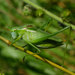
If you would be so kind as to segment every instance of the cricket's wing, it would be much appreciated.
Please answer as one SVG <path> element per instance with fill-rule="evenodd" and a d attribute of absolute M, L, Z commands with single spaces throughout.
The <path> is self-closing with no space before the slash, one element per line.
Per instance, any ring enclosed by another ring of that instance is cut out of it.
<path fill-rule="evenodd" d="M 49 48 L 53 48 L 63 45 L 63 42 L 62 41 L 58 41 L 50 39 L 46 39 L 48 40 L 44 40 L 44 41 L 37 44 L 35 45 L 39 48 L 48 49 Z"/>

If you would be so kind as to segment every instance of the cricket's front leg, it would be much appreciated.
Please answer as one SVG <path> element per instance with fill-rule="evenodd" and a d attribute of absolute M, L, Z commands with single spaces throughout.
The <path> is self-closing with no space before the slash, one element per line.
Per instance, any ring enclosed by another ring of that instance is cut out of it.
<path fill-rule="evenodd" d="M 20 38 L 21 40 L 22 35 L 19 35 L 11 44 L 11 45 L 18 41 Z"/>

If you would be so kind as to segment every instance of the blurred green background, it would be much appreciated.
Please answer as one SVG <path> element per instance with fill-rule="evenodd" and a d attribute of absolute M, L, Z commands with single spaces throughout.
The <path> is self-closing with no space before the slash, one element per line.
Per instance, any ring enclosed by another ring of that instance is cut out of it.
<path fill-rule="evenodd" d="M 41 28 L 41 30 L 45 30 L 49 33 L 53 33 L 57 31 L 61 28 L 63 28 L 63 25 L 60 24 L 55 20 L 50 17 L 40 10 L 37 10 L 31 6 L 30 5 L 30 10 L 29 8 L 27 12 L 26 9 L 26 7 L 24 7 L 28 5 L 22 0 L 0 0 L 0 35 L 11 41 L 13 41 L 12 37 L 11 36 L 11 32 L 9 30 L 12 28 L 16 27 L 20 27 L 30 25 L 35 28 Z M 0 39 L 0 73 L 4 73 L 4 75 L 63 75 L 63 72 L 60 70 L 44 62 L 37 59 L 32 56 L 20 51 L 17 49 L 13 47 L 9 46 L 2 41 Z M 44 8 L 50 11 L 56 15 L 64 19 L 65 19 L 66 22 L 69 22 L 75 25 L 75 0 L 29 0 L 36 4 L 43 7 Z M 69 36 L 68 33 L 69 33 L 69 29 L 68 29 L 62 33 L 59 34 L 54 37 L 51 38 L 57 40 L 62 40 L 64 43 L 65 44 L 61 46 L 56 48 L 49 49 L 45 50 L 47 49 L 42 50 L 40 56 L 44 57 L 60 65 L 63 65 L 64 53 L 66 49 L 66 44 L 65 40 L 67 40 Z M 68 47 L 66 53 L 65 64 L 65 68 L 73 72 L 75 72 L 75 30 L 72 30 L 71 32 L 71 36 L 69 40 Z M 20 41 L 16 43 L 21 46 L 25 43 L 21 40 L 18 40 Z M 48 25 L 46 25 L 46 24 L 48 20 L 50 20 L 50 24 Z M 25 55 L 25 60 L 23 63 L 23 58 Z M 69 75 L 66 73 L 64 73 L 64 75 Z M 42 26 L 43 24 L 43 28 Z"/>

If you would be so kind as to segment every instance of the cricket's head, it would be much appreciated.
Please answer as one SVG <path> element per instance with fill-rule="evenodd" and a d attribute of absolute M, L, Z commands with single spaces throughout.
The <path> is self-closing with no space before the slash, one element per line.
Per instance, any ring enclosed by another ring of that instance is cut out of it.
<path fill-rule="evenodd" d="M 17 36 L 24 34 L 26 30 L 26 28 L 14 28 L 12 29 L 11 30 L 11 34 L 13 39 L 17 38 Z"/>

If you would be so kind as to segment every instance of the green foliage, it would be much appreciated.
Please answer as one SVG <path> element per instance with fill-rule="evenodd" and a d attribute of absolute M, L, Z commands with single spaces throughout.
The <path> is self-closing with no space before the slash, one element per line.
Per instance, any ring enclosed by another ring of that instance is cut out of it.
<path fill-rule="evenodd" d="M 18 28 L 21 32 L 21 29 L 26 27 L 26 28 L 30 30 L 32 27 L 36 32 L 36 36 L 32 32 L 33 37 L 31 38 L 33 38 L 32 40 L 31 40 L 30 39 L 31 45 L 34 38 L 40 38 L 38 37 L 46 36 L 46 38 L 46 39 L 36 45 L 36 43 L 35 42 L 35 46 L 41 50 L 41 53 L 39 55 L 44 58 L 46 58 L 60 65 L 63 65 L 63 62 L 62 64 L 64 57 L 64 51 L 67 50 L 66 53 L 65 64 L 66 62 L 65 67 L 71 71 L 75 72 L 74 70 L 75 62 L 75 39 L 75 32 L 74 30 L 70 31 L 72 32 L 69 42 L 68 40 L 68 46 L 66 50 L 65 46 L 66 48 L 66 42 L 64 42 L 68 39 L 69 35 L 69 29 L 65 30 L 64 29 L 65 26 L 64 26 L 56 20 L 50 17 L 41 10 L 39 8 L 38 10 L 31 6 L 32 5 L 27 6 L 25 5 L 29 5 L 26 3 L 22 0 L 0 0 L 0 35 L 4 37 L 13 42 L 16 38 L 20 32 L 17 34 L 13 32 L 11 37 L 11 29 L 13 29 L 13 30 Z M 55 68 L 52 66 L 48 65 L 48 64 L 41 61 L 23 52 L 19 51 L 16 49 L 12 47 L 7 45 L 2 41 L 0 39 L 0 73 L 4 73 L 6 75 L 41 75 L 63 75 L 63 74 L 60 70 Z M 50 11 L 54 14 L 55 14 L 60 17 L 63 17 L 64 21 L 68 21 L 67 20 L 73 24 L 75 24 L 75 3 L 70 0 L 63 0 L 65 1 L 59 0 L 30 0 L 34 3 Z M 27 44 L 25 41 L 26 38 L 27 40 L 26 34 L 29 35 L 31 34 L 26 32 L 22 35 L 24 35 L 24 37 L 16 42 L 19 46 L 23 46 Z M 35 49 L 32 48 L 28 46 L 27 48 L 33 50 L 35 53 Z M 25 60 L 23 63 L 23 58 L 25 55 Z M 39 41 L 43 40 L 41 39 L 43 38 L 39 39 L 37 40 Z M 48 37 L 45 35 L 49 34 L 47 35 L 51 34 Z M 49 48 L 50 46 L 56 48 Z M 63 30 L 63 32 L 59 32 L 62 30 Z M 63 46 L 62 43 L 61 41 L 63 41 Z M 57 36 L 56 34 L 55 34 L 53 33 L 57 33 Z M 52 33 L 52 37 L 49 37 L 51 36 Z M 57 32 L 58 32 L 60 33 L 58 34 Z M 14 39 L 11 38 L 13 37 Z M 65 74 L 67 75 L 66 72 Z M 47 48 L 48 46 L 48 50 Z M 56 47 L 57 46 L 59 47 Z"/>
<path fill-rule="evenodd" d="M 32 12 L 29 6 L 27 5 L 25 6 L 24 7 L 23 12 L 25 16 L 27 16 L 31 15 Z"/>
<path fill-rule="evenodd" d="M 36 16 L 42 16 L 43 15 L 43 11 L 39 9 L 36 11 Z"/>

